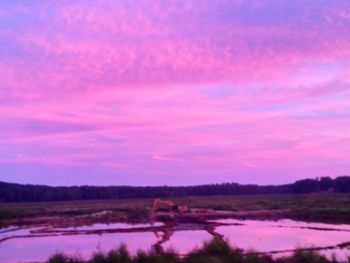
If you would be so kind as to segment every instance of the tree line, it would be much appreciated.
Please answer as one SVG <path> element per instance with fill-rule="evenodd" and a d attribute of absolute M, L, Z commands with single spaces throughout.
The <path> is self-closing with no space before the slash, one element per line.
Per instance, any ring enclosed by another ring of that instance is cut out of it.
<path fill-rule="evenodd" d="M 243 185 L 236 183 L 231 183 L 213 184 L 193 186 L 97 186 L 83 186 L 61 187 L 53 187 L 41 185 L 20 184 L 0 182 L 0 202 L 26 202 L 49 201 L 85 200 L 102 199 L 115 199 L 138 198 L 150 198 L 161 197 L 166 198 L 170 197 L 191 196 L 224 195 L 241 195 L 245 194 L 249 195 L 264 194 L 295 194 L 312 193 L 322 191 L 344 193 L 350 193 L 350 176 L 340 176 L 335 178 L 327 177 L 322 177 L 314 179 L 308 179 L 300 180 L 290 184 L 261 186 L 252 184 Z"/>

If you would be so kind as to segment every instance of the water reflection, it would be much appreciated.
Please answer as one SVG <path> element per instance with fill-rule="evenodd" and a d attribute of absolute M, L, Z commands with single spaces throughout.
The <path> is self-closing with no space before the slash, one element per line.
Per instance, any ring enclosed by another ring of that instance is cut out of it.
<path fill-rule="evenodd" d="M 191 225 L 170 225 L 166 227 L 161 223 L 157 223 L 153 232 L 149 224 L 128 225 L 123 223 L 109 224 L 98 224 L 86 226 L 56 229 L 55 236 L 27 237 L 35 233 L 45 233 L 45 228 L 18 229 L 14 228 L 0 229 L 0 239 L 16 236 L 17 238 L 9 239 L 0 243 L 0 262 L 37 261 L 44 261 L 51 255 L 58 252 L 63 252 L 69 255 L 75 255 L 85 258 L 89 257 L 98 250 L 105 251 L 118 247 L 123 243 L 127 246 L 131 253 L 136 253 L 138 249 L 148 250 L 153 247 L 160 251 L 171 248 L 184 255 L 194 248 L 199 248 L 204 241 L 208 241 L 215 235 L 220 234 L 229 240 L 232 245 L 248 250 L 253 249 L 261 252 L 290 250 L 296 247 L 332 246 L 344 242 L 350 241 L 350 225 L 337 225 L 299 222 L 290 220 L 270 221 L 236 220 L 231 219 L 214 221 L 220 223 L 237 225 L 222 225 L 215 228 L 211 225 L 205 225 L 199 228 L 191 228 Z M 59 235 L 60 231 L 67 231 L 74 230 L 85 231 L 107 229 L 113 230 L 119 229 L 124 231 L 130 229 L 130 233 L 111 233 L 82 235 Z M 329 257 L 334 252 L 339 259 L 345 259 L 346 255 L 350 255 L 350 250 L 337 248 L 321 252 Z M 132 232 L 136 229 L 143 229 L 142 232 Z"/>
<path fill-rule="evenodd" d="M 0 262 L 37 261 L 45 261 L 51 255 L 58 252 L 63 252 L 69 255 L 76 255 L 85 258 L 87 258 L 91 256 L 93 252 L 100 251 L 107 251 L 119 247 L 122 243 L 126 244 L 131 253 L 135 253 L 140 249 L 150 249 L 152 245 L 156 241 L 152 233 L 148 232 L 142 233 L 123 233 L 103 235 L 73 236 L 59 236 L 49 237 L 31 238 L 13 239 L 0 244 Z"/>
<path fill-rule="evenodd" d="M 163 246 L 165 250 L 169 249 L 173 249 L 177 252 L 182 255 L 186 254 L 192 250 L 196 248 L 200 248 L 202 245 L 204 241 L 208 241 L 212 239 L 214 237 L 207 232 L 208 231 L 200 230 L 195 230 L 193 231 L 176 231 L 168 242 L 166 242 Z"/>
<path fill-rule="evenodd" d="M 156 222 L 152 224 L 151 223 L 143 224 L 136 224 L 118 223 L 114 223 L 104 224 L 100 223 L 84 226 L 80 226 L 61 228 L 57 228 L 55 229 L 70 230 L 79 230 L 86 231 L 90 230 L 107 229 L 125 229 L 144 228 L 153 226 L 155 227 L 159 226 L 163 226 L 164 224 L 160 222 Z"/>
<path fill-rule="evenodd" d="M 341 243 L 350 241 L 350 225 L 337 225 L 314 223 L 299 222 L 290 220 L 270 221 L 259 221 L 247 220 L 244 225 L 232 227 L 230 226 L 221 226 L 216 229 L 216 231 L 225 235 L 225 236 L 233 246 L 237 246 L 245 250 L 253 250 L 262 252 L 291 250 L 297 247 L 305 247 L 309 248 L 314 247 L 322 247 L 333 246 Z M 340 259 L 347 259 L 346 255 L 350 255 L 350 250 L 345 248 L 345 249 L 334 248 L 323 251 L 321 253 L 331 257 L 333 252 Z M 230 223 L 237 222 L 237 220 L 220 220 L 220 222 Z"/>

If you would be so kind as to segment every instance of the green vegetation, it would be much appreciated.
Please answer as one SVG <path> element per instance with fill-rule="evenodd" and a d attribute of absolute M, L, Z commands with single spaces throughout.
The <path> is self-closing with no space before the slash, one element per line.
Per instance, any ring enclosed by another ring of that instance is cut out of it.
<path fill-rule="evenodd" d="M 194 250 L 187 255 L 182 257 L 177 255 L 174 251 L 170 250 L 160 254 L 152 250 L 148 252 L 139 251 L 136 255 L 132 256 L 124 245 L 119 248 L 120 249 L 113 250 L 106 254 L 99 252 L 94 254 L 91 259 L 85 260 L 77 258 L 65 256 L 64 254 L 57 254 L 51 257 L 48 261 L 48 263 L 237 263 L 318 263 L 323 263 L 338 262 L 334 259 L 330 260 L 314 251 L 304 251 L 298 250 L 291 255 L 274 259 L 269 255 L 262 255 L 252 251 L 245 253 L 241 250 L 230 246 L 228 242 L 220 239 L 214 239 L 209 242 L 204 243 L 202 248 Z M 350 257 L 348 261 L 350 263 Z"/>
<path fill-rule="evenodd" d="M 127 217 L 128 221 L 132 221 L 137 222 L 143 221 L 146 218 L 148 218 L 149 213 L 148 209 L 144 208 L 132 208 L 127 211 Z"/>
<path fill-rule="evenodd" d="M 191 208 L 197 208 L 223 210 L 238 211 L 267 210 L 289 210 L 288 217 L 298 219 L 318 221 L 325 221 L 346 223 L 350 223 L 350 194 L 330 193 L 316 193 L 297 195 L 292 194 L 274 195 L 251 195 L 219 196 L 212 196 L 180 197 L 171 199 L 178 204 L 186 204 Z M 117 200 L 74 201 L 54 202 L 18 203 L 0 203 L 0 223 L 6 219 L 15 219 L 20 220 L 24 218 L 33 218 L 41 216 L 53 216 L 70 217 L 78 215 L 89 215 L 103 211 L 109 211 L 108 217 L 119 218 L 125 220 L 140 220 L 147 217 L 147 210 L 154 199 L 119 199 Z"/>

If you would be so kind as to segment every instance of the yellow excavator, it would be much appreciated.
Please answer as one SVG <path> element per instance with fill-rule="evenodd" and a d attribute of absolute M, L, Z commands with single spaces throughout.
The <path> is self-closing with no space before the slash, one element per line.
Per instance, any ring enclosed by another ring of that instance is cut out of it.
<path fill-rule="evenodd" d="M 165 200 L 158 198 L 154 200 L 150 209 L 149 216 L 150 222 L 152 223 L 155 221 L 156 217 L 156 213 L 157 209 L 161 208 L 165 208 L 169 211 L 170 208 L 170 214 L 172 218 L 174 218 L 187 212 L 188 210 L 188 206 L 186 205 L 176 205 L 173 201 L 169 200 Z"/>

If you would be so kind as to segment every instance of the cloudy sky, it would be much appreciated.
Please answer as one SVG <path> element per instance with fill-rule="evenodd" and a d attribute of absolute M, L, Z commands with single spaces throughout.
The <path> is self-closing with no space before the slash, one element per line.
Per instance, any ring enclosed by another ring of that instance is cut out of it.
<path fill-rule="evenodd" d="M 100 185 L 117 184 L 144 185 L 182 185 L 233 181 L 243 183 L 272 184 L 290 182 L 301 178 L 350 174 L 350 1 L 346 0 L 144 0 L 99 1 L 77 0 L 46 1 L 37 0 L 1 0 L 0 5 L 0 181 L 57 185 L 90 184 Z"/>

